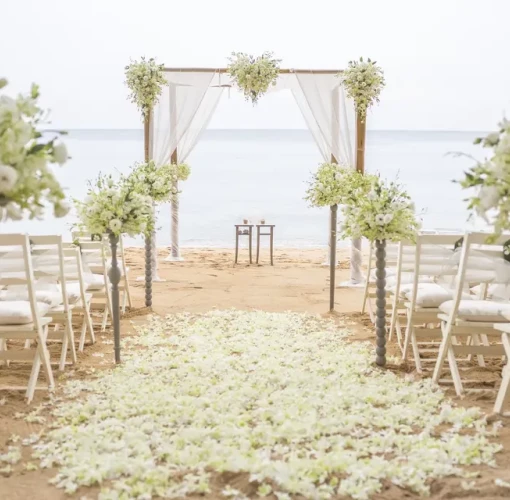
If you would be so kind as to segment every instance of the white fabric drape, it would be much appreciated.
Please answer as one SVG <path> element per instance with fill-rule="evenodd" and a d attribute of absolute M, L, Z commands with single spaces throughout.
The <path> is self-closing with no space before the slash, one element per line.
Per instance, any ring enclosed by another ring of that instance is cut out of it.
<path fill-rule="evenodd" d="M 346 97 L 338 77 L 333 74 L 316 74 L 312 72 L 296 73 L 296 77 L 299 88 L 294 88 L 293 91 L 296 101 L 325 161 L 330 162 L 332 154 L 339 163 L 346 165 L 354 166 L 354 127 L 355 119 L 353 102 Z"/>
<path fill-rule="evenodd" d="M 219 101 L 223 88 L 210 86 L 215 74 L 211 72 L 171 72 L 164 74 L 169 85 L 165 87 L 157 105 L 155 106 L 154 113 L 152 137 L 152 156 L 157 165 L 162 165 L 169 162 L 172 152 L 177 149 L 177 157 L 179 162 L 184 162 L 192 150 L 202 131 L 206 128 Z"/>
<path fill-rule="evenodd" d="M 159 166 L 176 159 L 171 155 L 176 152 L 177 162 L 184 162 L 193 149 L 201 134 L 206 128 L 218 103 L 224 87 L 214 84 L 215 72 L 169 72 L 165 74 L 168 85 L 164 90 L 154 110 L 151 131 L 151 157 Z M 178 202 L 178 195 L 173 195 L 171 216 L 172 222 L 172 250 L 168 260 L 181 260 L 178 236 L 179 217 Z M 153 260 L 153 266 L 157 277 L 157 261 Z M 155 233 L 152 238 L 155 242 Z"/>

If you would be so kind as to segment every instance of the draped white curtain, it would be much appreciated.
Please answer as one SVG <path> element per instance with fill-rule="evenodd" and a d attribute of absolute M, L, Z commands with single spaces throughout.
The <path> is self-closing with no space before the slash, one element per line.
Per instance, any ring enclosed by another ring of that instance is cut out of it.
<path fill-rule="evenodd" d="M 220 99 L 223 87 L 211 86 L 216 73 L 210 72 L 171 72 L 165 74 L 169 87 L 164 87 L 163 92 L 154 110 L 152 140 L 152 156 L 157 165 L 162 165 L 169 162 L 172 152 L 177 149 L 178 162 L 184 162 L 194 147 L 202 131 L 205 130 Z"/>

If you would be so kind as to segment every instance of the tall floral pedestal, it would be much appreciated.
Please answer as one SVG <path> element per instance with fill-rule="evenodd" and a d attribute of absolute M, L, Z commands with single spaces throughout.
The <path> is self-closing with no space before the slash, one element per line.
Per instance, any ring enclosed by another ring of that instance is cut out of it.
<path fill-rule="evenodd" d="M 111 233 L 109 235 L 109 239 L 111 250 L 111 266 L 108 272 L 108 276 L 112 286 L 111 292 L 112 296 L 112 313 L 113 317 L 112 319 L 114 334 L 114 341 L 115 363 L 119 364 L 121 361 L 120 353 L 121 349 L 120 344 L 120 311 L 119 288 L 118 286 L 121 278 L 121 272 L 118 266 L 117 252 L 119 237 Z"/>
<path fill-rule="evenodd" d="M 375 242 L 376 248 L 376 319 L 375 323 L 376 329 L 376 341 L 377 345 L 376 350 L 376 364 L 380 366 L 385 366 L 386 362 L 386 299 L 385 295 L 386 277 L 385 265 L 386 251 L 386 240 L 378 240 Z"/>

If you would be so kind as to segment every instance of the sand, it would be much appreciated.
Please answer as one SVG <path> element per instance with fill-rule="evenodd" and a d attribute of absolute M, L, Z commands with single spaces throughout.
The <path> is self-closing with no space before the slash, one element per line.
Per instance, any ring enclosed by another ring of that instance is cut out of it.
<path fill-rule="evenodd" d="M 169 252 L 165 249 L 159 252 L 159 276 L 167 281 L 153 284 L 153 311 L 160 315 L 181 311 L 204 312 L 213 309 L 229 309 L 307 312 L 325 314 L 348 325 L 354 334 L 351 341 L 374 340 L 373 327 L 367 317 L 360 314 L 363 290 L 354 288 L 338 288 L 336 294 L 335 314 L 329 314 L 329 269 L 323 266 L 327 251 L 323 249 L 303 250 L 288 249 L 275 251 L 275 266 L 269 266 L 267 249 L 263 249 L 260 265 L 248 265 L 245 249 L 241 252 L 239 265 L 233 266 L 233 251 L 215 249 L 183 250 L 184 262 L 168 263 L 163 260 Z M 481 476 L 476 479 L 476 490 L 464 491 L 459 478 L 449 478 L 432 484 L 432 499 L 460 498 L 473 499 L 484 498 L 510 498 L 510 490 L 495 486 L 494 479 L 500 478 L 510 482 L 510 418 L 503 417 L 504 426 L 497 440 L 504 445 L 504 451 L 497 456 L 498 469 L 480 468 Z M 55 474 L 55 470 L 26 472 L 20 464 L 9 477 L 0 477 L 0 500 L 34 499 L 49 500 L 71 498 L 46 481 Z M 28 423 L 15 417 L 16 412 L 28 412 L 21 392 L 2 391 L 0 398 L 6 396 L 6 403 L 0 407 L 0 451 L 4 448 L 11 434 L 26 436 L 41 429 L 41 425 Z M 143 249 L 128 249 L 126 258 L 130 269 L 131 288 L 135 309 L 122 322 L 123 335 L 133 334 L 131 322 L 145 322 L 147 311 L 144 307 L 144 284 L 135 280 L 143 274 Z M 94 371 L 109 366 L 113 363 L 112 345 L 108 343 L 112 334 L 98 335 L 98 342 L 93 346 L 87 346 L 76 367 L 67 368 L 63 378 L 88 377 Z M 480 407 L 490 415 L 495 396 L 491 391 L 478 396 L 468 395 L 460 399 L 449 389 L 448 394 L 457 404 Z M 0 366 L 0 386 L 27 383 L 29 370 L 25 367 L 7 371 Z M 373 498 L 396 499 L 412 498 L 416 496 L 389 484 L 384 492 Z M 337 283 L 347 280 L 349 276 L 348 253 L 344 250 L 340 250 Z M 487 387 L 493 387 L 500 379 L 500 372 L 497 366 L 494 370 L 481 374 Z M 97 488 L 86 491 L 80 490 L 73 498 L 96 498 Z M 45 399 L 45 391 L 37 391 L 31 410 Z M 412 366 L 389 366 L 399 372 L 412 372 Z M 388 345 L 388 354 L 398 354 L 395 345 Z"/>

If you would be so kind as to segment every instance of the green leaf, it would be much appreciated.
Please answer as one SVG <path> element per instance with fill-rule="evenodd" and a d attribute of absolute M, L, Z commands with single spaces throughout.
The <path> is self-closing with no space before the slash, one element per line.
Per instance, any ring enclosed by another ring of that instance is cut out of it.
<path fill-rule="evenodd" d="M 7 79 L 3 78 L 1 78 L 0 81 L 0 89 L 6 87 L 8 83 Z"/>

